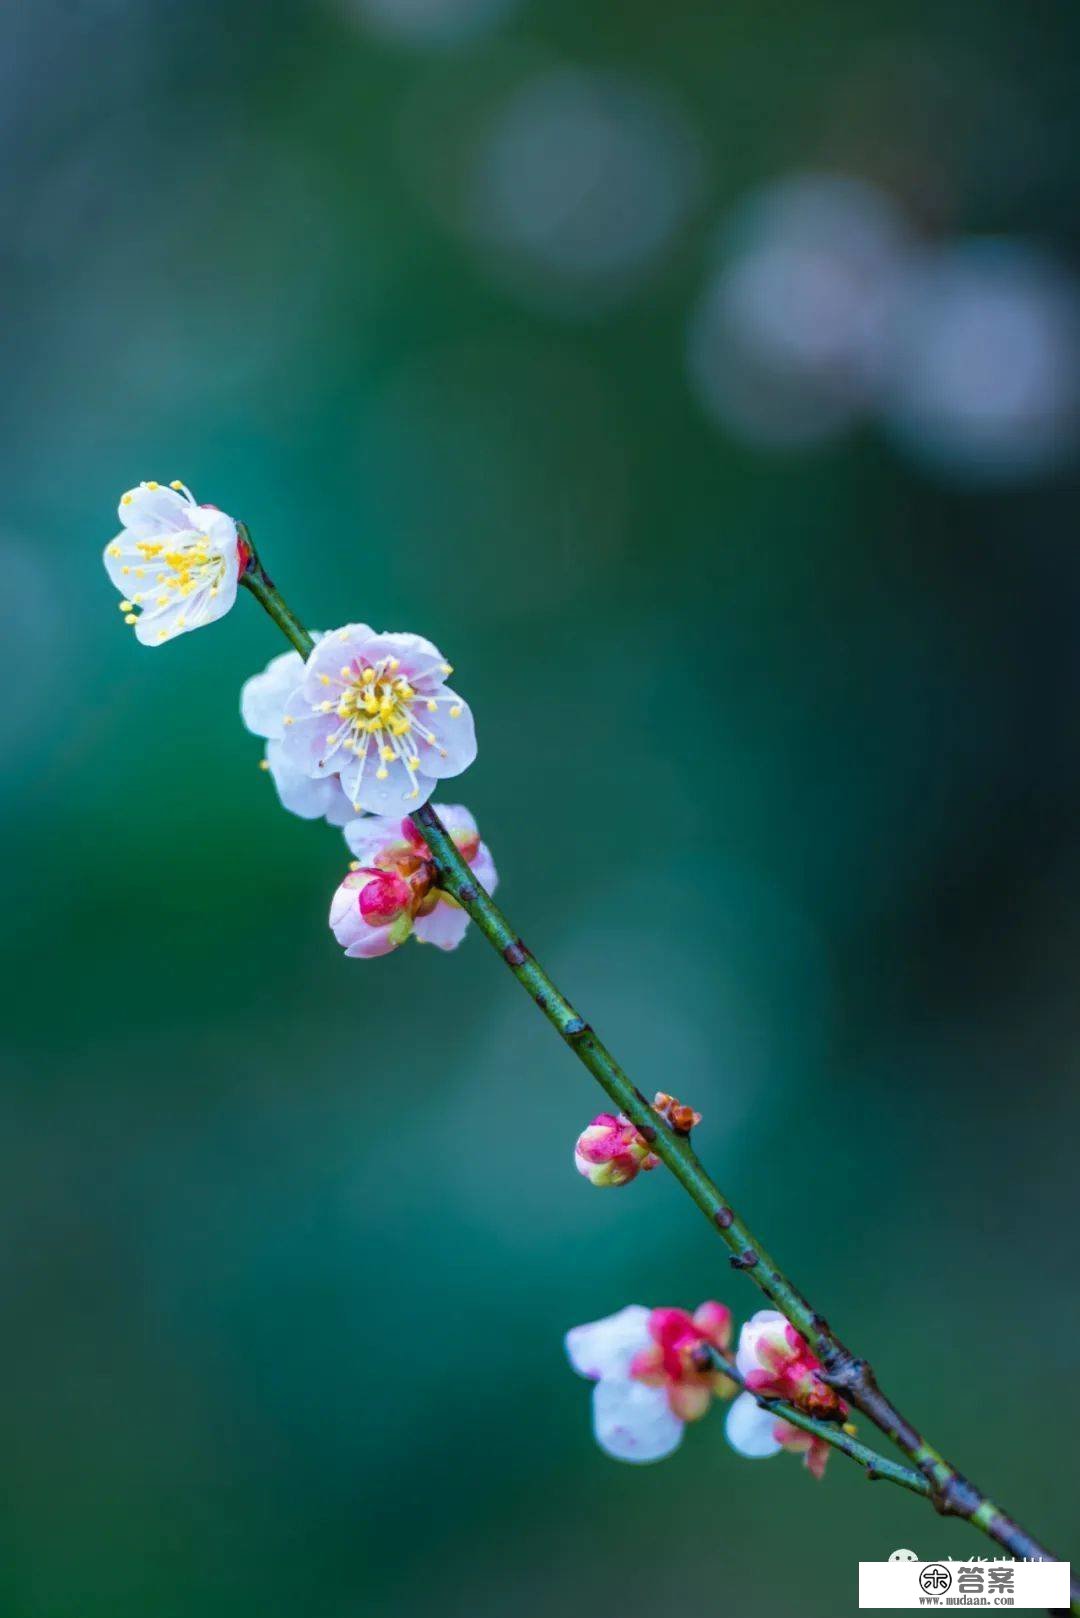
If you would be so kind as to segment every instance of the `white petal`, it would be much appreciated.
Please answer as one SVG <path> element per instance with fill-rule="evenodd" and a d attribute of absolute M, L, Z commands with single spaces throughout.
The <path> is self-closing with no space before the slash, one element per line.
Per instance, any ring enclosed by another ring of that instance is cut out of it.
<path fill-rule="evenodd" d="M 477 824 L 471 812 L 463 805 L 439 804 L 432 805 L 449 833 L 462 832 L 474 837 L 477 832 Z"/>
<path fill-rule="evenodd" d="M 427 729 L 431 731 L 435 739 L 433 745 L 422 745 L 420 754 L 425 772 L 439 779 L 449 778 L 460 774 L 472 764 L 477 754 L 477 746 L 473 716 L 468 706 L 459 696 L 444 687 L 439 692 L 439 706 L 436 713 L 420 712 L 419 717 Z M 458 712 L 457 719 L 450 716 L 451 708 Z"/>
<path fill-rule="evenodd" d="M 580 1375 L 596 1380 L 603 1378 L 628 1376 L 630 1364 L 636 1354 L 652 1344 L 647 1327 L 651 1311 L 644 1306 L 630 1305 L 608 1317 L 573 1328 L 565 1335 L 565 1347 L 572 1366 Z"/>
<path fill-rule="evenodd" d="M 432 911 L 417 917 L 414 923 L 414 934 L 420 942 L 433 945 L 444 950 L 451 950 L 457 947 L 463 939 L 467 930 L 469 919 L 467 912 L 441 898 Z"/>
<path fill-rule="evenodd" d="M 288 650 L 270 661 L 262 672 L 249 678 L 241 688 L 240 707 L 242 720 L 248 731 L 266 738 L 281 738 L 285 732 L 283 721 L 286 702 L 302 679 L 304 664 L 299 652 Z"/>
<path fill-rule="evenodd" d="M 143 484 L 127 492 L 120 502 L 118 512 L 121 523 L 137 537 L 150 538 L 193 529 L 198 519 L 194 515 L 198 508 L 193 506 L 178 492 L 160 485 L 153 489 Z"/>
<path fill-rule="evenodd" d="M 599 1381 L 593 1391 L 593 1426 L 597 1442 L 604 1451 L 615 1459 L 640 1464 L 661 1460 L 672 1453 L 681 1443 L 684 1423 L 670 1410 L 665 1388 L 652 1387 L 631 1379 L 616 1378 Z"/>
<path fill-rule="evenodd" d="M 283 807 L 302 818 L 311 820 L 325 817 L 331 825 L 341 825 L 353 815 L 352 807 L 345 798 L 337 777 L 311 778 L 294 769 L 283 756 L 281 742 L 272 740 L 267 743 L 266 757 L 279 799 Z"/>
<path fill-rule="evenodd" d="M 744 1392 L 735 1399 L 726 1416 L 725 1431 L 728 1442 L 738 1453 L 748 1458 L 765 1458 L 778 1453 L 782 1447 L 772 1433 L 777 1421 L 776 1416 L 760 1407 L 752 1394 Z"/>
<path fill-rule="evenodd" d="M 471 863 L 471 869 L 479 884 L 483 886 L 489 894 L 493 894 L 498 886 L 498 874 L 487 845 L 481 842 L 475 858 Z"/>
<path fill-rule="evenodd" d="M 744 1379 L 750 1372 L 763 1369 L 757 1346 L 763 1335 L 775 1336 L 778 1329 L 781 1333 L 786 1325 L 785 1317 L 776 1310 L 763 1309 L 757 1312 L 741 1326 L 736 1358 L 736 1368 Z"/>

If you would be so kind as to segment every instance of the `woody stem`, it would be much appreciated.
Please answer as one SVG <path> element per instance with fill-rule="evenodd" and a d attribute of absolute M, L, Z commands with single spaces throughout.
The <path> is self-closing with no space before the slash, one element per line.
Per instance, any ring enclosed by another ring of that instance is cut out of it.
<path fill-rule="evenodd" d="M 430 803 L 412 812 L 411 817 L 422 830 L 438 873 L 439 886 L 459 903 L 567 1045 L 649 1143 L 728 1247 L 732 1267 L 745 1272 L 806 1340 L 823 1365 L 822 1377 L 894 1442 L 926 1482 L 926 1491 L 938 1512 L 968 1520 L 1017 1559 L 1059 1560 L 944 1458 L 882 1392 L 868 1363 L 851 1352 L 789 1279 L 706 1172 L 686 1135 L 676 1133 L 662 1120 L 591 1027 L 562 994 L 476 878 Z M 269 578 L 244 528 L 252 559 L 240 579 L 305 659 L 314 647 L 313 639 Z M 1080 1581 L 1073 1579 L 1072 1610 L 1080 1615 Z"/>

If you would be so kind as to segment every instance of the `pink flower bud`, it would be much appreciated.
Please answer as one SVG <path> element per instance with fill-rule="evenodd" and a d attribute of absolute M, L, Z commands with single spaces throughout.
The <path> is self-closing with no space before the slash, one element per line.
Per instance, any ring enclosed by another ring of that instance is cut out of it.
<path fill-rule="evenodd" d="M 361 889 L 359 895 L 359 906 L 361 914 L 368 925 L 375 927 L 389 925 L 412 907 L 413 893 L 408 883 L 395 873 L 372 872 L 369 880 Z"/>
<path fill-rule="evenodd" d="M 821 1362 L 815 1357 L 806 1341 L 778 1311 L 763 1310 L 757 1312 L 741 1329 L 736 1364 L 748 1390 L 766 1397 L 782 1399 L 815 1416 L 833 1417 L 846 1414 L 846 1405 L 821 1377 Z"/>
<path fill-rule="evenodd" d="M 651 1170 L 659 1160 L 650 1150 L 649 1145 L 630 1120 L 624 1116 L 605 1113 L 597 1116 L 578 1138 L 574 1155 L 575 1167 L 595 1186 L 620 1186 L 633 1180 L 641 1170 Z"/>

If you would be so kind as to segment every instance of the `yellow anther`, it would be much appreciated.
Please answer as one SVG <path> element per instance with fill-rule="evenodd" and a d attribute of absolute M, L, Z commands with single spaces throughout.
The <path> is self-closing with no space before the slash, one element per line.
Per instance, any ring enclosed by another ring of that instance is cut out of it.
<path fill-rule="evenodd" d="M 349 863 L 349 871 L 356 871 L 361 868 L 359 860 L 351 860 Z"/>
<path fill-rule="evenodd" d="M 365 667 L 362 672 L 361 676 L 362 682 L 369 683 L 375 679 L 375 672 L 373 668 L 369 667 Z"/>
<path fill-rule="evenodd" d="M 418 756 L 415 755 L 407 760 L 407 768 L 414 770 L 419 767 L 420 761 Z"/>
<path fill-rule="evenodd" d="M 433 713 L 437 711 L 438 705 L 436 701 L 429 698 L 426 703 L 426 708 L 429 713 Z"/>
<path fill-rule="evenodd" d="M 344 678 L 348 678 L 354 673 L 350 665 L 343 665 L 339 671 L 340 675 Z"/>
<path fill-rule="evenodd" d="M 145 484 L 146 488 L 151 491 L 157 491 L 159 484 L 155 481 L 150 480 Z"/>
<path fill-rule="evenodd" d="M 260 758 L 258 766 L 262 771 L 269 771 L 270 767 L 269 761 L 265 757 L 261 759 Z"/>
<path fill-rule="evenodd" d="M 389 659 L 388 667 L 391 672 L 396 671 L 400 664 L 400 660 L 394 657 Z"/>
<path fill-rule="evenodd" d="M 186 628 L 186 617 L 179 617 L 176 621 L 177 628 L 182 629 Z"/>
<path fill-rule="evenodd" d="M 449 709 L 449 716 L 453 719 L 461 718 L 462 708 L 460 704 L 454 704 Z"/>
<path fill-rule="evenodd" d="M 330 676 L 324 673 L 320 675 L 320 679 L 321 683 L 325 685 L 329 685 L 330 681 Z"/>
<path fill-rule="evenodd" d="M 129 625 L 133 625 L 137 623 L 138 619 L 137 615 L 133 613 L 129 613 L 125 615 L 124 620 L 125 624 Z"/>
<path fill-rule="evenodd" d="M 380 780 L 384 780 L 388 778 L 388 771 L 384 766 L 380 766 L 376 773 L 376 779 Z"/>
<path fill-rule="evenodd" d="M 419 786 L 413 788 L 410 792 L 404 795 L 408 799 L 416 799 L 419 795 Z"/>
<path fill-rule="evenodd" d="M 354 801 L 352 807 L 356 813 L 361 813 L 361 806 L 359 802 Z"/>
<path fill-rule="evenodd" d="M 108 553 L 111 557 L 116 558 L 120 557 L 121 553 L 120 547 L 114 544 L 109 547 Z"/>
<path fill-rule="evenodd" d="M 126 612 L 130 611 L 132 606 L 132 602 L 126 599 L 122 599 L 118 604 L 119 610 Z"/>
<path fill-rule="evenodd" d="M 405 735 L 411 728 L 411 721 L 406 717 L 396 717 L 389 720 L 388 727 L 393 735 L 398 736 Z"/>
<path fill-rule="evenodd" d="M 167 595 L 165 595 L 157 598 L 157 607 L 166 607 L 169 603 L 169 599 Z"/>
<path fill-rule="evenodd" d="M 294 717 L 289 715 L 284 716 L 282 721 L 285 726 L 290 726 L 295 723 Z"/>
<path fill-rule="evenodd" d="M 381 750 L 381 756 L 383 760 L 387 762 L 392 761 L 395 756 L 393 749 L 388 746 L 384 746 Z"/>
<path fill-rule="evenodd" d="M 135 577 L 140 578 L 145 576 L 145 567 L 136 567 L 134 571 Z"/>
<path fill-rule="evenodd" d="M 328 713 L 332 711 L 334 707 L 333 701 L 326 700 L 320 704 L 320 711 L 324 713 Z"/>
<path fill-rule="evenodd" d="M 132 571 L 131 566 L 129 565 L 122 565 L 121 571 L 123 575 L 129 575 Z"/>
<path fill-rule="evenodd" d="M 158 633 L 158 639 L 162 640 L 168 637 L 169 631 L 165 628 L 161 628 Z"/>
<path fill-rule="evenodd" d="M 183 488 L 183 484 L 181 480 L 174 480 L 170 483 L 170 487 L 175 491 L 181 491 Z"/>
<path fill-rule="evenodd" d="M 441 666 L 442 672 L 444 676 L 449 676 L 454 672 L 452 664 L 444 663 Z"/>
<path fill-rule="evenodd" d="M 133 498 L 132 493 L 127 493 L 122 496 L 121 503 L 125 505 L 131 503 Z"/>

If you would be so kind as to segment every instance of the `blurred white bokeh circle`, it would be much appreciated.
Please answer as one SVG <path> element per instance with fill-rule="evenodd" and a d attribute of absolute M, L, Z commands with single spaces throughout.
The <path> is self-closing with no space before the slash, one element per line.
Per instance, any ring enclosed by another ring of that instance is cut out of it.
<path fill-rule="evenodd" d="M 737 209 L 720 240 L 716 266 L 700 298 L 688 332 L 688 366 L 692 382 L 707 411 L 729 431 L 752 442 L 778 446 L 814 444 L 846 428 L 864 411 L 874 392 L 888 319 L 911 251 L 904 216 L 887 195 L 869 184 L 843 175 L 809 173 L 790 177 L 761 191 Z"/>
<path fill-rule="evenodd" d="M 914 457 L 939 469 L 981 483 L 1018 479 L 1051 470 L 1075 450 L 1080 418 L 1080 295 L 1074 277 L 1046 252 L 1019 240 L 964 240 L 923 255 L 908 275 L 893 318 L 882 388 L 882 406 L 888 428 Z"/>
<path fill-rule="evenodd" d="M 472 155 L 466 189 L 464 227 L 474 243 L 524 291 L 544 301 L 568 298 L 589 308 L 617 301 L 633 290 L 657 267 L 699 201 L 703 170 L 701 147 L 677 104 L 647 82 L 559 66 L 529 77 L 493 106 Z"/>

